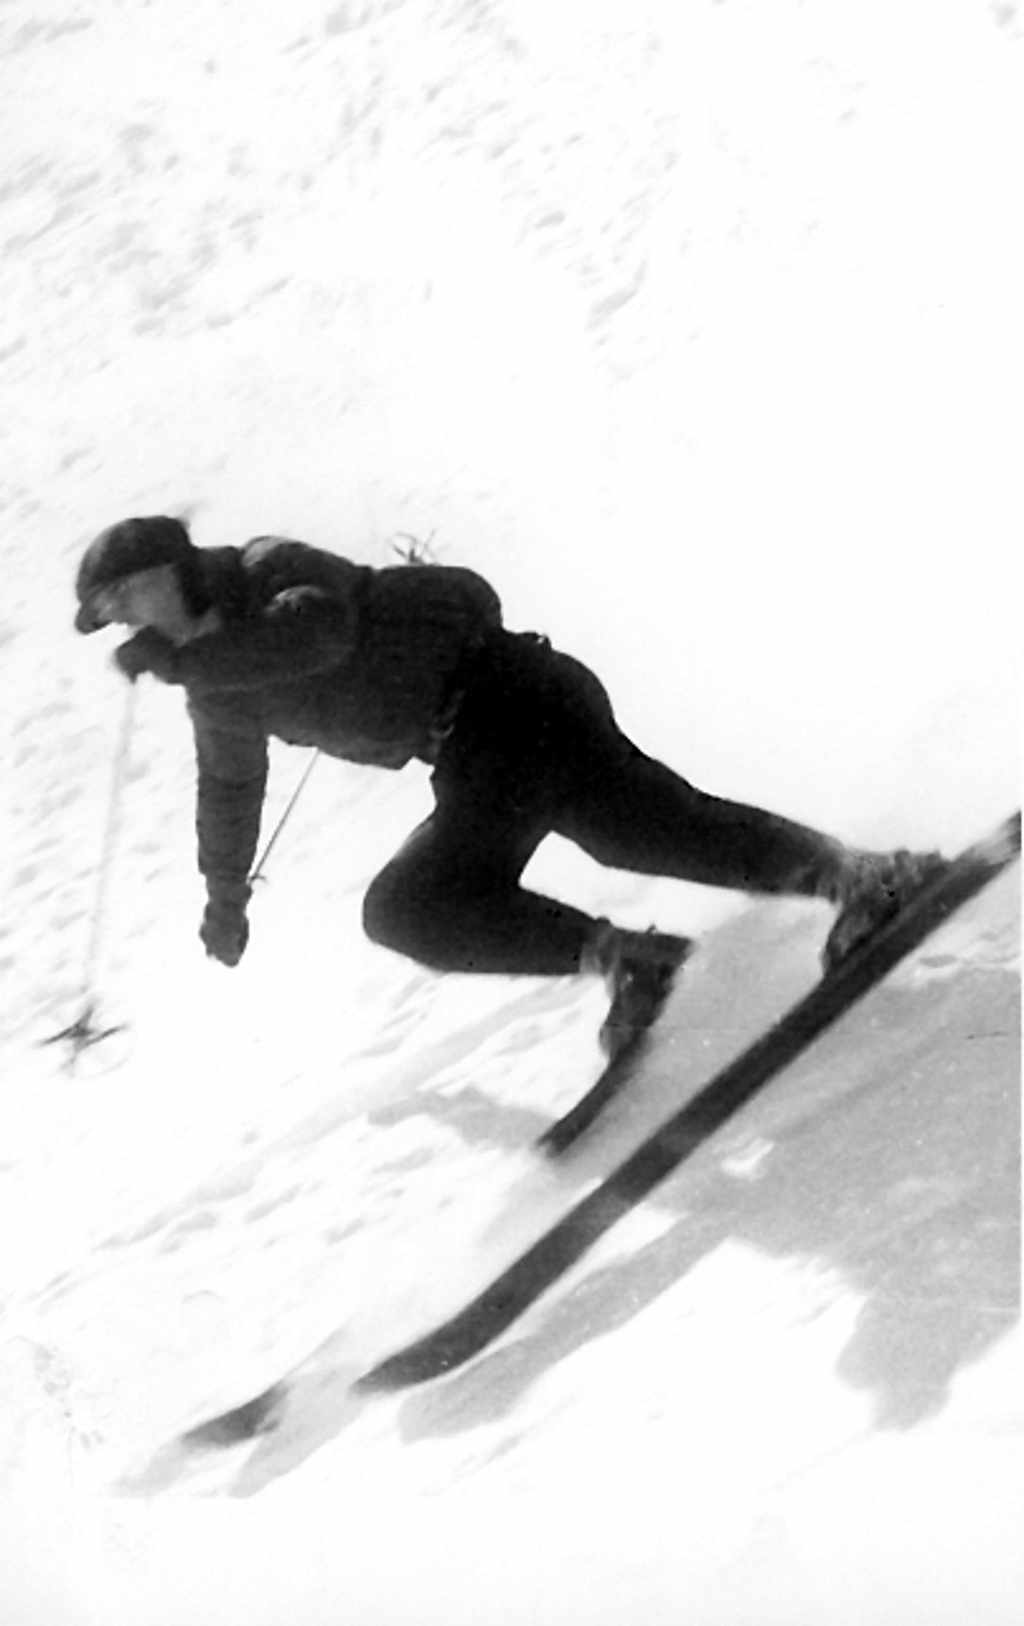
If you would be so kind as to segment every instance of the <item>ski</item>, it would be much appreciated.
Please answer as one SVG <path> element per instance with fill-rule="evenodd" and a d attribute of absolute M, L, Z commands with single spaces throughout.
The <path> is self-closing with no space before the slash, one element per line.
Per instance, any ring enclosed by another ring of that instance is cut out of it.
<path fill-rule="evenodd" d="M 355 1381 L 354 1389 L 364 1392 L 399 1389 L 441 1377 L 477 1356 L 561 1278 L 615 1222 L 639 1203 L 732 1116 L 947 919 L 1009 865 L 1020 852 L 1020 813 L 1016 812 L 983 840 L 964 850 L 890 920 L 656 1130 L 594 1190 L 543 1235 L 464 1308 L 423 1337 L 381 1361 Z"/>
<path fill-rule="evenodd" d="M 561 1155 L 595 1120 L 614 1098 L 618 1096 L 635 1073 L 638 1065 L 649 1049 L 654 1028 L 639 1036 L 636 1042 L 629 1045 L 606 1065 L 595 1082 L 575 1104 L 540 1135 L 536 1142 L 538 1148 L 554 1158 Z"/>
<path fill-rule="evenodd" d="M 539 1149 L 554 1157 L 564 1152 L 622 1090 L 634 1075 L 638 1065 L 648 1051 L 658 1024 L 657 1019 L 653 1025 L 633 1035 L 623 1048 L 608 1061 L 593 1084 L 568 1112 L 548 1127 L 535 1142 Z M 680 972 L 693 951 L 694 943 L 689 939 L 680 939 L 678 943 L 679 953 L 675 971 Z"/>

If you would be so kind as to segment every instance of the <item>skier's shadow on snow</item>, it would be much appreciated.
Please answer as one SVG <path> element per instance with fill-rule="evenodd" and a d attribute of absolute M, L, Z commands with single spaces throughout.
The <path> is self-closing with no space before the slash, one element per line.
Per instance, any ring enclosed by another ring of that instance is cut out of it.
<path fill-rule="evenodd" d="M 753 1130 L 742 1115 L 650 1198 L 660 1208 L 685 1207 L 685 1215 L 658 1239 L 543 1300 L 501 1345 L 443 1383 L 411 1394 L 399 1409 L 402 1435 L 408 1441 L 457 1433 L 493 1421 L 510 1412 L 531 1385 L 567 1356 L 629 1322 L 723 1242 L 740 1243 L 774 1257 L 819 1267 L 864 1301 L 853 1333 L 839 1359 L 839 1377 L 871 1398 L 875 1427 L 908 1428 L 943 1409 L 954 1374 L 981 1355 L 1019 1318 L 1019 1004 L 1017 976 L 1000 964 L 941 966 L 938 955 L 931 980 L 888 985 L 815 1047 L 760 1104 L 752 1121 L 766 1155 L 742 1173 Z M 679 1077 L 707 1080 L 708 1029 L 674 1035 L 645 1084 L 644 1123 L 637 1134 L 637 1102 L 631 1103 L 632 1132 L 598 1168 L 600 1133 L 576 1157 L 581 1177 L 605 1171 L 679 1104 Z M 729 969 L 733 942 L 725 931 L 705 985 L 716 990 L 710 1021 L 727 1026 L 738 1003 L 751 1004 L 740 980 L 751 963 L 749 950 Z M 763 926 L 780 972 L 761 996 L 773 1004 L 788 973 L 798 992 L 807 931 L 798 929 L 780 945 L 770 912 Z M 686 1382 L 685 1320 L 680 1320 L 679 1377 Z"/>

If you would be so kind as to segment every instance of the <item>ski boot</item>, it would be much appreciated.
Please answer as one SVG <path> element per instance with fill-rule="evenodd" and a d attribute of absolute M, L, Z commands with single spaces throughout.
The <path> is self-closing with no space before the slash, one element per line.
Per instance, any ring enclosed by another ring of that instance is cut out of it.
<path fill-rule="evenodd" d="M 901 849 L 888 853 L 850 852 L 845 855 L 838 880 L 827 894 L 839 911 L 821 954 L 825 975 L 831 972 L 872 934 L 896 915 L 908 900 L 945 867 L 945 861 L 937 852 L 919 853 Z"/>
<path fill-rule="evenodd" d="M 692 950 L 692 939 L 650 930 L 643 932 L 618 927 L 602 920 L 585 957 L 584 969 L 596 970 L 604 977 L 611 999 L 609 1012 L 599 1032 L 599 1043 L 609 1063 L 633 1046 L 654 1022 L 665 1004 L 679 969 Z"/>

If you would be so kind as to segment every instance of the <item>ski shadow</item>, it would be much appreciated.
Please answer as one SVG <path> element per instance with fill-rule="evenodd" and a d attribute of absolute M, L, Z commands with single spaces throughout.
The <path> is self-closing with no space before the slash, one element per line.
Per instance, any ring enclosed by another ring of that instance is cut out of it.
<path fill-rule="evenodd" d="M 444 1380 L 397 1399 L 396 1426 L 406 1444 L 457 1435 L 512 1415 L 530 1388 L 572 1354 L 626 1326 L 723 1244 L 740 1244 L 776 1259 L 812 1267 L 860 1300 L 861 1310 L 836 1367 L 845 1384 L 869 1397 L 876 1428 L 907 1429 L 942 1410 L 956 1374 L 1000 1339 L 1019 1319 L 1019 979 L 1005 965 L 954 960 L 935 954 L 935 976 L 891 979 L 786 1073 L 785 1088 L 766 1092 L 752 1115 L 740 1115 L 659 1187 L 645 1206 L 675 1217 L 657 1239 L 586 1273 L 542 1299 L 502 1343 Z M 619 1105 L 556 1171 L 569 1199 L 593 1184 L 680 1104 L 682 1079 L 694 1090 L 754 1032 L 814 979 L 806 918 L 760 911 L 709 948 L 703 982 L 691 988 L 701 1025 L 672 1030 L 652 1056 L 637 1093 Z M 332 1343 L 287 1380 L 246 1404 L 191 1430 L 122 1489 L 150 1495 L 208 1471 L 232 1496 L 251 1496 L 290 1472 L 351 1426 L 374 1400 L 351 1387 L 364 1366 Z M 518 1107 L 509 1115 L 478 1093 L 450 1098 L 423 1091 L 414 1110 L 436 1113 L 470 1140 L 521 1138 L 540 1126 Z M 752 992 L 747 988 L 751 946 L 769 957 L 773 976 Z M 681 1332 L 678 1381 L 687 1382 L 687 1351 Z M 242 1453 L 216 1469 L 222 1450 Z"/>
<path fill-rule="evenodd" d="M 842 1381 L 869 1397 L 876 1428 L 907 1429 L 942 1410 L 955 1375 L 1000 1339 L 1020 1319 L 1019 982 L 1007 966 L 963 960 L 932 977 L 892 979 L 787 1072 L 785 1091 L 765 1096 L 748 1128 L 740 1117 L 656 1190 L 651 1205 L 686 1211 L 665 1233 L 628 1256 L 590 1270 L 575 1286 L 544 1298 L 506 1342 L 440 1384 L 408 1396 L 398 1412 L 402 1436 L 409 1442 L 470 1430 L 508 1414 L 535 1382 L 572 1353 L 626 1325 L 723 1243 L 739 1243 L 777 1259 L 811 1264 L 862 1300 L 862 1309 L 837 1365 Z M 738 965 L 728 976 L 730 941 L 724 937 L 722 962 L 712 968 L 716 1009 L 709 1027 L 674 1035 L 644 1083 L 643 1128 L 630 1137 L 629 1149 L 679 1104 L 679 1077 L 708 1078 L 725 1023 L 746 998 Z M 805 931 L 797 928 L 774 945 L 783 983 L 806 981 Z M 596 1143 L 572 1161 L 583 1180 L 601 1172 Z M 685 1381 L 686 1347 L 680 1347 L 680 1381 Z M 758 1155 L 745 1160 L 755 1129 Z M 776 1002 L 777 978 L 763 996 Z"/>

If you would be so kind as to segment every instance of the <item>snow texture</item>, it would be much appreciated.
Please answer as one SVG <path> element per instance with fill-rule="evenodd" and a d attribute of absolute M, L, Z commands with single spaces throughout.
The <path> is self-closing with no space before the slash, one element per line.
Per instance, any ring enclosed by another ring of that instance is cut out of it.
<path fill-rule="evenodd" d="M 829 912 L 603 872 L 557 841 L 541 849 L 530 878 L 588 908 L 700 936 L 643 1078 L 561 1166 L 537 1159 L 533 1139 L 593 1078 L 602 993 L 591 981 L 440 978 L 365 943 L 358 927 L 362 888 L 430 805 L 427 777 L 318 764 L 254 900 L 250 953 L 233 974 L 202 959 L 192 844 L 191 744 L 178 693 L 140 684 L 107 893 L 97 875 L 126 691 L 109 662 L 112 638 L 71 632 L 73 567 L 91 534 L 127 513 L 183 512 L 205 545 L 276 529 L 377 564 L 412 535 L 494 580 L 513 626 L 538 628 L 601 671 L 629 733 L 707 789 L 772 806 L 860 843 L 959 847 L 1017 803 L 1013 546 L 1019 537 L 1020 286 L 1021 24 L 1016 4 L 667 0 L 294 0 L 287 6 L 9 0 L 0 19 L 0 280 L 4 913 L 0 919 L 0 1614 L 5 1626 L 335 1626 L 602 1626 L 694 1620 L 702 1626 L 1010 1626 L 1022 1595 L 1017 874 L 997 882 L 607 1238 L 490 1353 L 445 1381 L 404 1395 L 355 1399 L 350 1380 L 474 1293 L 813 980 Z M 88 993 L 116 1032 L 67 1069 L 67 1048 L 39 1043 L 80 1015 Z M 266 1412 L 251 1438 L 211 1441 L 204 1422 L 262 1394 Z M 267 834 L 306 760 L 282 748 L 274 754 Z M 98 900 L 102 951 L 82 988 Z"/>

